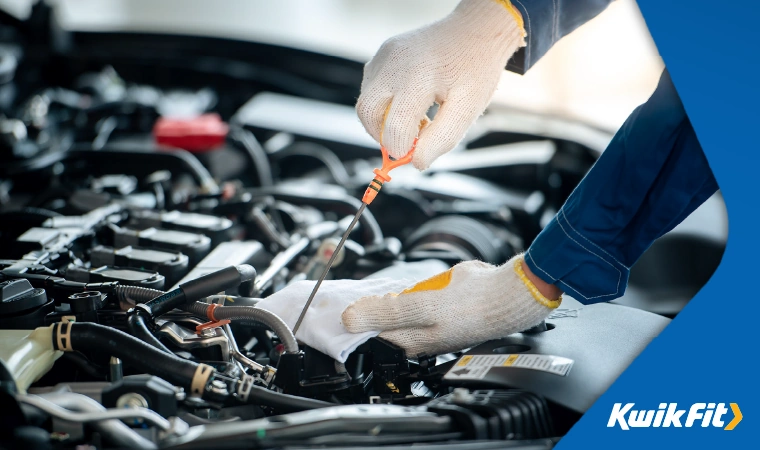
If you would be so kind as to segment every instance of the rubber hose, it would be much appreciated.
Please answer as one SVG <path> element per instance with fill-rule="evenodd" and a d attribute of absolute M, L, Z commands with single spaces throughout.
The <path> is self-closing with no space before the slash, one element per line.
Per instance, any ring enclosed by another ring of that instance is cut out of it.
<path fill-rule="evenodd" d="M 159 339 L 152 334 L 147 325 L 143 316 L 139 314 L 133 314 L 128 317 L 127 323 L 131 334 L 136 337 L 157 349 L 167 353 L 172 353 L 168 348 L 161 343 Z"/>
<path fill-rule="evenodd" d="M 106 378 L 103 374 L 103 370 L 90 361 L 82 354 L 78 352 L 72 352 L 68 353 L 64 353 L 60 359 L 65 360 L 76 366 L 76 370 L 80 370 L 90 377 L 98 381 L 106 381 Z"/>
<path fill-rule="evenodd" d="M 151 320 L 181 306 L 186 303 L 186 298 L 183 291 L 179 288 L 165 293 L 151 300 L 144 302 L 144 304 L 150 312 L 150 318 Z"/>
<path fill-rule="evenodd" d="M 179 289 L 184 295 L 184 303 L 188 303 L 199 300 L 226 290 L 238 287 L 242 283 L 248 281 L 253 281 L 256 277 L 256 270 L 250 265 L 244 264 L 227 267 L 185 282 L 179 285 Z M 158 311 L 152 304 L 151 307 L 154 311 Z M 156 312 L 156 317 L 161 314 Z"/>
<path fill-rule="evenodd" d="M 254 134 L 244 128 L 239 128 L 232 134 L 242 146 L 248 155 L 251 164 L 256 172 L 260 186 L 272 186 L 274 183 L 272 176 L 273 171 L 269 162 L 268 154 L 255 137 Z"/>
<path fill-rule="evenodd" d="M 272 391 L 259 386 L 252 386 L 251 390 L 248 396 L 248 404 L 257 404 L 270 406 L 279 412 L 286 413 L 317 409 L 328 407 L 336 406 L 335 404 L 318 400 L 290 395 Z"/>
<path fill-rule="evenodd" d="M 91 323 L 76 322 L 67 324 L 70 328 L 70 342 L 67 348 L 59 348 L 58 341 L 59 327 L 54 328 L 53 343 L 56 350 L 73 351 L 87 350 L 101 352 L 119 358 L 125 363 L 131 365 L 144 372 L 155 375 L 190 391 L 192 387 L 192 382 L 199 364 L 162 351 L 139 339 L 121 331 L 102 325 Z"/>
<path fill-rule="evenodd" d="M 141 371 L 152 374 L 191 391 L 193 379 L 200 364 L 163 352 L 136 338 L 118 330 L 100 324 L 77 322 L 54 326 L 53 345 L 55 350 L 70 351 L 87 350 L 100 352 L 112 355 Z M 266 405 L 287 412 L 293 412 L 335 406 L 331 403 L 274 392 L 258 386 L 252 386 L 247 403 Z M 70 341 L 67 349 L 59 347 L 61 326 L 70 326 Z"/>
<path fill-rule="evenodd" d="M 149 315 L 151 320 L 186 304 L 226 290 L 238 286 L 244 282 L 253 280 L 256 276 L 256 271 L 251 265 L 241 264 L 224 268 L 180 284 L 178 288 L 162 294 L 144 303 L 143 314 Z M 139 310 L 135 314 L 142 314 Z"/>
<path fill-rule="evenodd" d="M 217 306 L 213 311 L 213 319 L 218 321 L 223 320 L 229 320 L 233 321 L 242 320 L 249 320 L 263 323 L 274 331 L 283 343 L 286 352 L 299 352 L 298 344 L 292 331 L 284 321 L 280 317 L 273 313 L 263 309 L 247 306 Z M 209 310 L 209 304 L 202 302 L 195 302 L 184 306 L 183 309 L 197 316 L 212 319 L 207 314 Z"/>

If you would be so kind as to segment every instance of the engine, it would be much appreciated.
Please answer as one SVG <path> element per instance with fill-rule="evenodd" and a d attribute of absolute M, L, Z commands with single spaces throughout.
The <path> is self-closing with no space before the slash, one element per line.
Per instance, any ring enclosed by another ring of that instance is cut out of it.
<path fill-rule="evenodd" d="M 457 448 L 479 441 L 482 448 L 503 448 L 507 439 L 516 447 L 551 448 L 670 320 L 642 309 L 608 304 L 584 307 L 570 298 L 540 326 L 454 354 L 412 356 L 382 338 L 369 339 L 342 364 L 298 341 L 281 318 L 255 306 L 260 300 L 299 280 L 317 280 L 360 203 L 359 199 L 380 156 L 375 143 L 362 131 L 346 96 L 300 95 L 282 86 L 291 79 L 275 77 L 255 93 L 191 73 L 202 81 L 193 86 L 175 85 L 158 73 L 149 84 L 133 62 L 122 61 L 122 69 L 96 63 L 101 56 L 86 43 L 94 56 L 84 65 L 72 55 L 64 65 L 67 74 L 49 82 L 32 82 L 33 64 L 19 65 L 15 77 L 4 78 L 0 92 L 14 92 L 0 119 L 0 378 L 3 416 L 0 444 L 8 448 L 190 448 L 386 446 L 420 443 Z M 503 113 L 484 116 L 463 145 L 425 174 L 404 166 L 360 219 L 329 273 L 329 278 L 354 279 L 389 276 L 419 281 L 470 258 L 498 264 L 529 245 L 594 161 L 607 135 L 578 125 L 546 119 L 517 114 L 506 128 Z M 18 52 L 6 51 L 2 61 L 20 61 Z M 561 129 L 562 138 L 542 134 L 539 129 Z"/>

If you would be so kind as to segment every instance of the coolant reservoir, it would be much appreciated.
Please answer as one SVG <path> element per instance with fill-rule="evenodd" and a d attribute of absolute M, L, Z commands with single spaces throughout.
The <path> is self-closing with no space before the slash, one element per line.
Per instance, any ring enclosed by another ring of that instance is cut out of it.
<path fill-rule="evenodd" d="M 50 370 L 57 359 L 61 356 L 62 352 L 53 349 L 52 326 L 28 330 L 0 330 L 0 359 L 13 377 L 20 393 L 26 393 L 27 388 Z"/>

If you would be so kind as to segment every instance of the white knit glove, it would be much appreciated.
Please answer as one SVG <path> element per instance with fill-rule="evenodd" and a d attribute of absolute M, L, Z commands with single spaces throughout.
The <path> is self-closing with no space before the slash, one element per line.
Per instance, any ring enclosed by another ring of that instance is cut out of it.
<path fill-rule="evenodd" d="M 359 118 L 371 136 L 387 149 L 392 157 L 399 158 L 406 154 L 419 133 L 419 140 L 413 158 L 413 165 L 423 171 L 437 158 L 456 146 L 472 123 L 482 114 L 490 100 L 508 60 L 518 48 L 525 45 L 521 16 L 508 0 L 463 0 L 450 15 L 428 26 L 393 37 L 383 44 L 373 59 L 365 66 L 361 92 L 356 107 Z M 419 132 L 419 127 L 425 119 L 427 111 L 434 102 L 441 106 L 428 127 Z"/>
<path fill-rule="evenodd" d="M 405 349 L 408 356 L 441 354 L 464 349 L 485 341 L 502 337 L 528 329 L 538 324 L 560 305 L 561 299 L 551 300 L 545 298 L 527 278 L 522 267 L 522 255 L 517 255 L 504 265 L 496 267 L 479 261 L 462 262 L 449 270 L 419 283 L 397 294 L 391 293 L 381 296 L 365 297 L 349 305 L 342 314 L 343 326 L 352 333 L 379 331 L 381 337 Z"/>
<path fill-rule="evenodd" d="M 323 283 L 308 310 L 296 335 L 298 340 L 343 363 L 352 351 L 372 337 L 377 336 L 379 332 L 371 331 L 360 333 L 352 333 L 346 330 L 341 321 L 341 314 L 349 304 L 363 297 L 383 294 L 393 291 L 397 292 L 412 283 L 408 280 L 383 278 L 367 280 L 328 280 Z M 295 324 L 316 282 L 312 281 L 301 281 L 292 284 L 257 303 L 258 308 L 265 309 L 278 315 L 292 328 Z"/>

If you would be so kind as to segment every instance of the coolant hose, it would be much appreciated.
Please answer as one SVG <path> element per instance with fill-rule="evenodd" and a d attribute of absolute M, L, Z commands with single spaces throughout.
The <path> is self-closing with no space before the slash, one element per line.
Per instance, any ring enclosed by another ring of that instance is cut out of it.
<path fill-rule="evenodd" d="M 124 362 L 143 372 L 155 375 L 187 390 L 194 396 L 201 397 L 215 372 L 212 367 L 187 360 L 172 354 L 163 352 L 140 340 L 121 331 L 98 324 L 69 322 L 65 323 L 60 322 L 52 325 L 52 343 L 54 349 L 67 352 L 84 350 L 101 352 L 119 358 Z M 300 411 L 335 406 L 331 403 L 274 392 L 258 386 L 252 386 L 246 403 L 265 405 L 286 412 Z"/>
<path fill-rule="evenodd" d="M 169 349 L 161 343 L 159 339 L 152 334 L 147 325 L 143 316 L 139 314 L 133 314 L 128 317 L 127 322 L 130 333 L 134 336 L 156 348 L 164 352 L 171 353 Z"/>
<path fill-rule="evenodd" d="M 335 404 L 319 400 L 291 395 L 268 390 L 259 386 L 253 386 L 248 396 L 247 404 L 268 405 L 275 409 L 279 412 L 286 413 L 317 409 L 334 406 Z"/>
<path fill-rule="evenodd" d="M 159 290 L 136 286 L 118 285 L 113 289 L 120 304 L 130 304 L 134 307 L 134 304 L 149 301 L 166 293 Z M 171 353 L 169 349 L 165 346 L 151 333 L 143 316 L 139 314 L 131 314 L 127 320 L 128 329 L 132 335 L 142 340 L 156 348 L 165 352 Z"/>
<path fill-rule="evenodd" d="M 287 352 L 298 352 L 299 348 L 296 339 L 291 330 L 281 318 L 272 312 L 250 306 L 213 306 L 203 302 L 195 302 L 184 305 L 180 308 L 196 316 L 215 321 L 228 319 L 232 321 L 241 320 L 249 320 L 262 323 L 274 331 L 281 340 Z M 115 290 L 119 301 L 141 303 L 165 294 L 164 291 L 134 286 L 118 286 Z M 132 329 L 130 324 L 131 333 L 136 334 Z M 154 338 L 160 346 L 164 346 Z M 208 316 L 211 310 L 212 317 Z"/>
<path fill-rule="evenodd" d="M 124 362 L 146 373 L 153 374 L 185 389 L 195 396 L 201 396 L 214 372 L 213 368 L 205 364 L 201 364 L 181 358 L 173 354 L 162 351 L 139 339 L 121 331 L 105 326 L 93 323 L 75 322 L 63 323 L 59 322 L 53 325 L 53 345 L 56 350 L 68 352 L 85 350 L 101 352 L 119 358 Z"/>
<path fill-rule="evenodd" d="M 233 321 L 240 320 L 248 320 L 262 323 L 272 329 L 281 340 L 286 352 L 299 352 L 298 344 L 292 331 L 284 321 L 277 315 L 269 311 L 255 307 L 245 306 L 220 306 L 216 304 L 209 304 L 202 302 L 195 302 L 183 306 L 183 309 L 197 316 L 207 318 L 213 321 L 229 320 Z"/>

